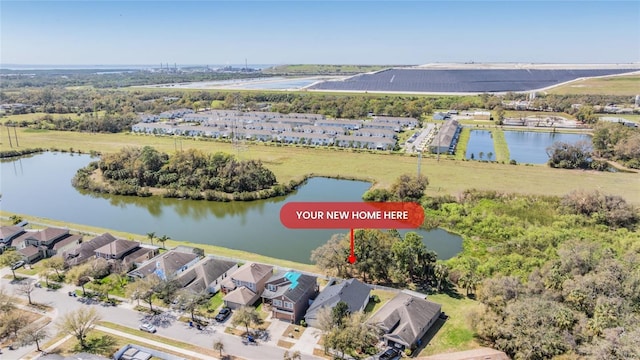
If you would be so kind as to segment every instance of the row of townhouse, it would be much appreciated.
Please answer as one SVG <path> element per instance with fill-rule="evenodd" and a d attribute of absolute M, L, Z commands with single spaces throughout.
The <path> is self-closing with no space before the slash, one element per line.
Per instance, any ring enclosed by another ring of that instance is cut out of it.
<path fill-rule="evenodd" d="M 302 114 L 294 113 L 286 114 L 271 112 L 242 112 L 231 110 L 212 110 L 196 113 L 189 109 L 179 109 L 164 112 L 159 115 L 150 115 L 144 114 L 140 115 L 140 121 L 146 123 L 157 122 L 161 119 L 179 119 L 185 122 L 192 122 L 205 123 L 211 126 L 216 123 L 223 122 L 232 122 L 238 124 L 275 123 L 286 124 L 294 128 L 306 126 L 334 127 L 341 128 L 346 131 L 351 131 L 363 128 L 368 128 L 385 129 L 399 132 L 404 128 L 412 128 L 418 126 L 418 121 L 413 118 L 390 117 L 378 116 L 369 121 L 348 119 L 327 119 L 324 115 L 316 114 Z"/>
<path fill-rule="evenodd" d="M 28 230 L 18 226 L 1 226 L 0 231 L 0 249 L 15 248 L 27 264 L 34 264 L 40 260 L 55 256 L 61 256 L 64 260 L 67 267 L 79 265 L 96 258 L 102 258 L 114 264 L 117 269 L 128 269 L 158 254 L 158 248 L 142 245 L 138 242 L 116 238 L 107 233 L 95 237 L 87 241 L 83 241 L 83 236 L 75 234 L 70 234 L 69 229 L 48 227 L 42 230 Z"/>
<path fill-rule="evenodd" d="M 231 138 L 256 141 L 275 141 L 293 144 L 303 144 L 323 146 L 335 145 L 341 147 L 351 147 L 368 149 L 391 150 L 396 146 L 396 133 L 388 130 L 366 129 L 354 131 L 352 135 L 345 135 L 344 131 L 334 130 L 337 128 L 309 127 L 303 128 L 302 131 L 293 131 L 287 127 L 269 127 L 258 129 L 235 128 L 231 126 L 220 127 L 204 126 L 179 126 L 162 123 L 139 123 L 132 126 L 132 131 L 140 133 L 191 136 L 202 136 L 216 138 Z"/>

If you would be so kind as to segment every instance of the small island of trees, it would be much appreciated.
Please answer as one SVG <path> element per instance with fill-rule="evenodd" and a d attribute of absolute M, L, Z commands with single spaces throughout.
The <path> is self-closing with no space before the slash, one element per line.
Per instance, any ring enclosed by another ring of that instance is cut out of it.
<path fill-rule="evenodd" d="M 254 160 L 240 161 L 225 153 L 206 154 L 198 150 L 192 149 L 177 152 L 172 155 L 160 152 L 150 146 L 140 147 L 126 147 L 115 153 L 103 155 L 101 160 L 93 162 L 78 171 L 71 183 L 77 188 L 95 192 L 123 195 L 149 196 L 153 194 L 160 194 L 165 197 L 174 197 L 222 201 L 239 200 L 252 200 L 284 195 L 292 190 L 298 184 L 292 183 L 286 185 L 278 184 L 275 175 L 259 161 Z"/>

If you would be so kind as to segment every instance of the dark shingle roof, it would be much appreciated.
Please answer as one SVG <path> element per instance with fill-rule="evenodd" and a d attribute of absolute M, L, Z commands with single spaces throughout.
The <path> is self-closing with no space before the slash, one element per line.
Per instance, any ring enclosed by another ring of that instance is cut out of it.
<path fill-rule="evenodd" d="M 230 269 L 237 265 L 235 262 L 217 259 L 210 257 L 206 257 L 196 264 L 190 269 L 182 274 L 180 276 L 177 280 L 185 287 L 190 290 L 197 293 L 206 290 L 210 285 L 212 283 Z"/>
<path fill-rule="evenodd" d="M 432 319 L 440 314 L 441 305 L 406 293 L 400 293 L 392 299 L 378 310 L 367 322 L 377 324 L 387 333 L 384 337 L 409 347 L 419 341 L 418 337 L 425 333 L 425 327 L 430 323 Z"/>
<path fill-rule="evenodd" d="M 117 240 L 114 236 L 109 233 L 105 233 L 83 243 L 79 247 L 68 252 L 63 253 L 63 256 L 68 265 L 73 266 L 81 263 L 95 255 L 95 250 L 116 240 Z"/>
<path fill-rule="evenodd" d="M 274 292 L 267 290 L 263 293 L 263 297 L 272 299 L 283 295 L 293 302 L 299 301 L 304 295 L 308 293 L 309 289 L 317 287 L 317 277 L 299 273 L 300 272 L 290 271 L 284 272 L 280 271 L 267 281 L 267 284 L 272 284 L 277 286 L 278 290 Z"/>
<path fill-rule="evenodd" d="M 172 250 L 157 256 L 151 259 L 137 269 L 136 269 L 129 273 L 131 275 L 141 277 L 145 277 L 152 273 L 160 273 L 164 276 L 160 276 L 160 278 L 165 277 L 171 277 L 180 269 L 195 259 L 199 257 L 197 254 L 182 252 Z"/>
<path fill-rule="evenodd" d="M 99 248 L 94 252 L 109 255 L 115 255 L 123 253 L 132 250 L 140 245 L 138 242 L 122 239 L 118 239 L 114 241 Z"/>
<path fill-rule="evenodd" d="M 371 289 L 369 286 L 355 279 L 350 279 L 342 282 L 341 283 L 328 286 L 323 289 L 311 305 L 306 313 L 306 317 L 314 317 L 318 310 L 323 307 L 328 307 L 333 308 L 338 302 L 343 301 L 349 306 L 349 311 L 352 312 L 358 311 L 362 305 L 369 296 Z"/>
<path fill-rule="evenodd" d="M 61 240 L 57 242 L 53 245 L 52 249 L 56 250 L 69 244 L 74 242 L 78 242 L 82 240 L 82 236 L 74 234 L 75 235 L 70 235 L 62 240 Z"/>

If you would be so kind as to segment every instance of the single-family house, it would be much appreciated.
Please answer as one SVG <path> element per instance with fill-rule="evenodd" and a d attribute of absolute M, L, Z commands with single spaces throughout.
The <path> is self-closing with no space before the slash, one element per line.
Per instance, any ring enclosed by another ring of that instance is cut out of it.
<path fill-rule="evenodd" d="M 296 323 L 302 319 L 309 306 L 310 300 L 316 296 L 318 292 L 317 277 L 294 271 L 280 271 L 272 276 L 265 284 L 265 289 L 262 295 L 264 305 L 269 303 L 273 318 L 285 320 Z"/>
<path fill-rule="evenodd" d="M 63 258 L 67 267 L 81 264 L 95 257 L 95 250 L 100 248 L 112 242 L 117 240 L 114 236 L 109 233 L 104 233 L 104 234 L 97 236 L 90 240 L 82 243 L 76 248 L 62 252 Z"/>
<path fill-rule="evenodd" d="M 443 112 L 435 112 L 433 115 L 433 120 L 449 120 L 450 118 L 450 114 Z"/>
<path fill-rule="evenodd" d="M 50 227 L 37 231 L 24 231 L 21 233 L 12 233 L 9 241 L 5 244 L 16 248 L 25 258 L 28 263 L 33 263 L 41 259 L 51 257 L 61 251 L 70 250 L 78 246 L 82 239 L 82 235 L 75 235 L 69 234 L 69 229 L 55 228 Z"/>
<path fill-rule="evenodd" d="M 318 314 L 321 308 L 334 308 L 338 302 L 345 302 L 348 306 L 349 312 L 352 313 L 364 310 L 369 301 L 371 289 L 368 285 L 363 283 L 356 279 L 349 279 L 339 283 L 331 282 L 323 289 L 311 304 L 304 317 L 306 322 L 309 326 L 318 327 Z"/>
<path fill-rule="evenodd" d="M 179 275 L 177 279 L 184 288 L 195 293 L 200 293 L 205 291 L 209 293 L 214 294 L 220 290 L 222 282 L 235 272 L 238 268 L 237 262 L 219 259 L 209 256 L 207 256 L 186 271 Z"/>
<path fill-rule="evenodd" d="M 10 244 L 12 240 L 21 235 L 25 233 L 25 229 L 23 227 L 19 226 L 0 226 L 0 243 L 9 244 Z"/>
<path fill-rule="evenodd" d="M 400 292 L 392 299 L 381 307 L 367 322 L 379 326 L 384 332 L 383 338 L 387 345 L 401 349 L 414 349 L 421 345 L 421 340 L 426 333 L 437 320 L 441 312 L 441 305 L 411 294 Z"/>
<path fill-rule="evenodd" d="M 152 258 L 158 254 L 159 250 L 157 247 L 151 246 L 143 246 L 138 242 L 121 239 L 118 239 L 95 250 L 95 254 L 96 258 L 103 258 L 110 261 L 116 266 L 119 271 L 128 271 L 134 266 L 136 266 Z"/>
<path fill-rule="evenodd" d="M 262 293 L 266 282 L 273 274 L 273 266 L 256 263 L 246 263 L 232 274 L 227 280 L 223 282 L 221 290 L 226 294 L 223 299 L 226 306 L 234 309 L 243 306 L 248 306 L 252 305 L 258 300 Z"/>
<path fill-rule="evenodd" d="M 144 278 L 151 274 L 156 274 L 160 279 L 164 280 L 177 278 L 182 273 L 194 265 L 200 260 L 201 256 L 192 252 L 177 251 L 176 249 L 172 249 L 172 250 L 154 257 L 128 273 L 129 278 L 135 279 L 138 278 Z"/>

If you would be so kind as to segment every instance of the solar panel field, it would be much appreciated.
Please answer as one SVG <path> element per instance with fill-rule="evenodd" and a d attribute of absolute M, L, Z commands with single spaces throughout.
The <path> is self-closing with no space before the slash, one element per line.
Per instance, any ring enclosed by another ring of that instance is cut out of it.
<path fill-rule="evenodd" d="M 308 88 L 314 90 L 339 91 L 413 92 L 434 93 L 477 93 L 490 92 L 529 91 L 544 88 L 580 78 L 622 74 L 637 71 L 637 69 L 486 69 L 449 69 L 443 70 L 421 69 L 388 69 L 373 73 L 361 74 L 337 81 L 325 81 L 314 85 Z"/>

